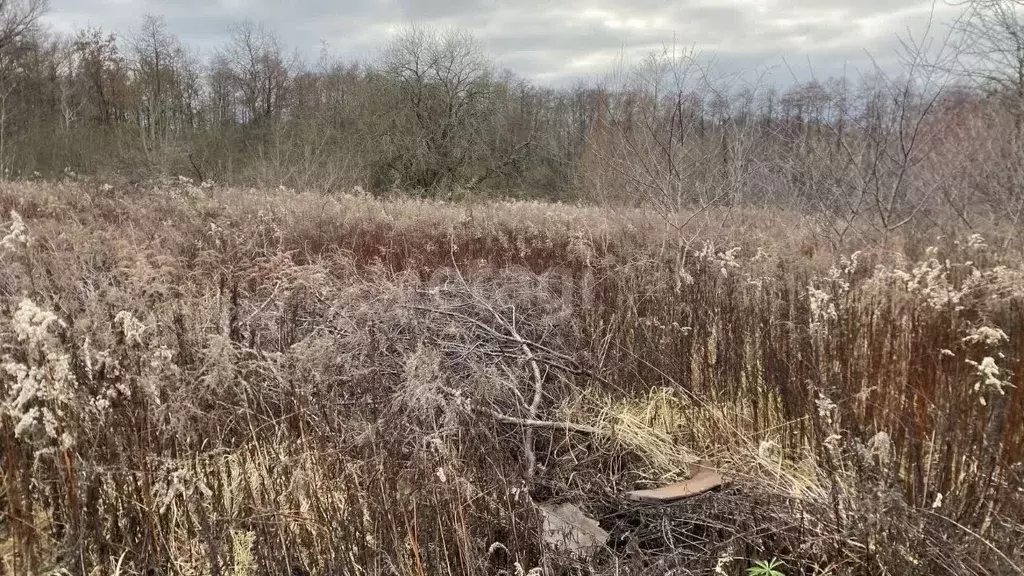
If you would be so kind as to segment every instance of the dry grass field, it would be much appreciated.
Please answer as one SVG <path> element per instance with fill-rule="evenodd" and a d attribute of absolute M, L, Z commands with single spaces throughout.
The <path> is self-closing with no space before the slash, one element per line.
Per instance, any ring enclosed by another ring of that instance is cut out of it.
<path fill-rule="evenodd" d="M 686 239 L 646 211 L 522 202 L 454 203 L 178 186 L 131 190 L 73 183 L 0 184 L 0 378 L 2 458 L 0 574 L 234 575 L 743 574 L 758 561 L 780 560 L 784 574 L 1021 574 L 1024 557 L 1024 257 L 994 237 L 894 237 L 858 252 L 836 252 L 796 215 L 751 211 L 701 214 L 707 225 Z M 605 545 L 579 554 L 545 541 L 541 504 L 574 503 L 610 534 Z M 680 480 L 696 461 L 721 472 L 725 485 L 671 505 L 642 504 L 623 497 L 627 491 Z"/>

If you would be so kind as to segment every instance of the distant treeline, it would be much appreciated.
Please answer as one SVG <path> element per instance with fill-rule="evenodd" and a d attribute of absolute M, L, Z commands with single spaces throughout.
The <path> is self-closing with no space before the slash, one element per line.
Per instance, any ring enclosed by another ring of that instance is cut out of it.
<path fill-rule="evenodd" d="M 768 207 L 815 213 L 839 236 L 870 228 L 884 232 L 924 217 L 974 227 L 979 219 L 1017 219 L 1024 204 L 1022 152 L 1019 144 L 1024 106 L 1024 33 L 1012 1 L 976 1 L 937 43 L 904 43 L 902 73 L 816 80 L 779 88 L 756 83 L 714 81 L 698 55 L 669 48 L 608 79 L 564 88 L 546 87 L 497 68 L 480 43 L 465 31 L 408 27 L 384 42 L 368 64 L 342 62 L 325 50 L 317 62 L 306 62 L 265 27 L 246 21 L 234 26 L 225 44 L 203 59 L 171 33 L 162 17 L 148 16 L 123 35 L 90 28 L 69 36 L 46 31 L 38 23 L 46 0 L 21 0 L 0 4 L 0 171 L 6 178 L 55 177 L 70 172 L 138 182 L 177 176 L 243 186 L 278 187 L 334 192 L 353 189 L 451 195 L 495 194 L 571 200 L 640 202 L 671 211 L 717 204 Z"/>

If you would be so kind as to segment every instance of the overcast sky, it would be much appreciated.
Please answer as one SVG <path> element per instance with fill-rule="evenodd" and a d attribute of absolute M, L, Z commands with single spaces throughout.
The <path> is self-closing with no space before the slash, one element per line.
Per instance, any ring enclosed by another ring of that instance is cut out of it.
<path fill-rule="evenodd" d="M 54 29 L 68 32 L 91 25 L 122 33 L 137 27 L 144 13 L 164 15 L 172 31 L 205 54 L 224 42 L 232 23 L 247 18 L 276 31 L 294 49 L 314 61 L 324 40 L 339 56 L 366 61 L 397 27 L 411 22 L 469 29 L 488 46 L 498 65 L 545 84 L 565 84 L 577 78 L 600 78 L 621 59 L 632 60 L 672 42 L 714 55 L 721 73 L 770 68 L 775 82 L 785 83 L 792 75 L 825 77 L 855 70 L 868 71 L 873 61 L 890 70 L 896 65 L 893 56 L 898 34 L 922 29 L 933 7 L 931 1 L 909 0 L 518 0 L 508 1 L 482 0 L 51 0 L 51 10 L 44 20 Z M 956 11 L 941 2 L 936 7 L 936 29 Z"/>

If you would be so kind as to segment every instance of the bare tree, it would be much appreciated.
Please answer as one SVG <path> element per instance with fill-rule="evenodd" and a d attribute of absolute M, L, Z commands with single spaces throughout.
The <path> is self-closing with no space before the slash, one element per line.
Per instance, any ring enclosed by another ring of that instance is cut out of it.
<path fill-rule="evenodd" d="M 21 41 L 32 31 L 38 20 L 48 7 L 48 0 L 0 0 L 0 177 L 5 176 L 9 170 L 6 155 L 8 112 L 8 100 L 15 87 L 16 67 L 13 62 L 17 59 Z"/>
<path fill-rule="evenodd" d="M 76 59 L 80 73 L 90 86 L 93 116 L 97 123 L 104 126 L 119 123 L 128 113 L 130 88 L 124 58 L 118 45 L 118 37 L 114 34 L 106 34 L 100 29 L 79 30 L 75 43 Z"/>
<path fill-rule="evenodd" d="M 78 55 L 73 38 L 58 38 L 54 47 L 54 60 L 53 65 L 56 78 L 57 98 L 62 129 L 66 135 L 78 120 L 81 111 L 85 105 L 88 97 L 88 87 L 83 81 L 82 75 L 78 74 L 79 68 Z"/>
<path fill-rule="evenodd" d="M 1014 235 L 1007 237 L 1007 244 L 1014 237 L 1024 212 L 1024 142 L 1024 0 L 967 0 L 961 4 L 966 8 L 963 16 L 954 23 L 953 30 L 960 34 L 961 48 L 957 64 L 957 71 L 974 82 L 986 95 L 989 102 L 975 113 L 987 116 L 986 136 L 990 143 L 973 142 L 990 148 L 985 154 L 989 162 L 975 164 L 976 169 L 990 168 L 978 174 L 971 184 L 975 188 L 984 192 L 985 202 L 993 212 L 1009 217 Z M 967 221 L 966 211 L 958 211 L 962 220 Z M 993 106 L 990 102 L 998 102 L 1000 106 Z"/>
<path fill-rule="evenodd" d="M 0 0 L 0 53 L 10 50 L 14 46 L 34 27 L 40 17 L 47 10 L 49 5 L 48 0 Z"/>
<path fill-rule="evenodd" d="M 958 63 L 960 72 L 977 81 L 985 88 L 998 90 L 1000 96 L 1010 99 L 1014 111 L 1016 133 L 1019 138 L 1024 127 L 1024 14 L 1024 0 L 966 0 L 964 15 L 954 23 L 953 29 L 962 36 Z"/>
<path fill-rule="evenodd" d="M 393 112 L 383 128 L 388 149 L 384 165 L 407 184 L 421 188 L 432 188 L 441 185 L 453 185 L 474 179 L 469 173 L 478 162 L 478 141 L 483 120 L 487 115 L 492 85 L 492 65 L 481 44 L 466 32 L 455 30 L 437 31 L 425 28 L 411 27 L 402 30 L 385 46 L 378 58 L 378 68 L 383 89 L 392 93 L 395 100 L 387 104 Z"/>
<path fill-rule="evenodd" d="M 140 30 L 127 40 L 131 49 L 130 55 L 139 99 L 139 123 L 144 135 L 147 135 L 151 146 L 166 138 L 169 127 L 169 109 L 173 107 L 169 97 L 174 91 L 173 86 L 176 82 L 176 62 L 181 54 L 181 47 L 176 37 L 168 33 L 165 20 L 161 17 L 146 15 Z"/>
<path fill-rule="evenodd" d="M 735 156 L 749 151 L 749 141 L 736 131 L 752 128 L 752 124 L 738 124 L 732 116 L 729 85 L 716 86 L 698 53 L 671 46 L 659 53 L 651 54 L 638 66 L 627 71 L 614 90 L 606 91 L 599 100 L 597 115 L 588 136 L 585 163 L 591 185 L 600 197 L 624 193 L 630 201 L 654 207 L 674 226 L 682 228 L 692 217 L 739 195 L 736 186 L 742 180 L 735 168 L 746 163 Z M 683 209 L 695 209 L 689 215 L 683 214 Z"/>
<path fill-rule="evenodd" d="M 218 52 L 217 60 L 229 74 L 239 98 L 246 121 L 259 124 L 279 118 L 286 106 L 291 80 L 290 62 L 286 58 L 282 44 L 277 36 L 262 26 L 244 20 L 234 27 L 228 45 Z"/>

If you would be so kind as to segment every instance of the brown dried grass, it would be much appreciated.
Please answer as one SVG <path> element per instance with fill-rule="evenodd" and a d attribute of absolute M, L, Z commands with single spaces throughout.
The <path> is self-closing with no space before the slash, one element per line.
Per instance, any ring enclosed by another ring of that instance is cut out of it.
<path fill-rule="evenodd" d="M 728 227 L 705 227 L 684 241 L 649 213 L 531 203 L 451 204 L 231 190 L 103 191 L 87 184 L 0 186 L 0 213 L 19 212 L 34 242 L 0 255 L 0 353 L 7 363 L 32 367 L 63 396 L 38 396 L 31 405 L 58 413 L 57 434 L 16 432 L 20 419 L 3 417 L 4 572 L 233 574 L 252 573 L 482 574 L 542 567 L 546 573 L 741 572 L 749 559 L 777 556 L 807 574 L 1011 574 L 1021 562 L 1022 371 L 1012 369 L 1024 353 L 1022 259 L 1017 255 L 947 239 L 926 255 L 901 238 L 842 262 L 794 215 L 731 212 Z M 537 502 L 551 499 L 579 502 L 614 535 L 607 551 L 582 561 L 545 549 L 538 534 Z M 622 492 L 676 479 L 697 458 L 724 472 L 730 486 L 666 508 L 626 503 Z M 25 298 L 62 320 L 36 348 L 19 336 L 13 318 Z M 974 388 L 978 373 L 968 362 L 988 356 L 1011 373 L 1005 393 Z M 510 327 L 527 343 L 541 371 L 543 397 L 536 414 L 529 409 L 537 378 Z M 964 339 L 979 326 L 1000 327 L 1009 340 L 987 344 Z M 534 428 L 527 442 L 521 420 L 574 423 L 579 429 Z M 52 362 L 66 356 L 74 385 L 55 383 Z M 9 416 L 16 379 L 2 375 Z"/>

